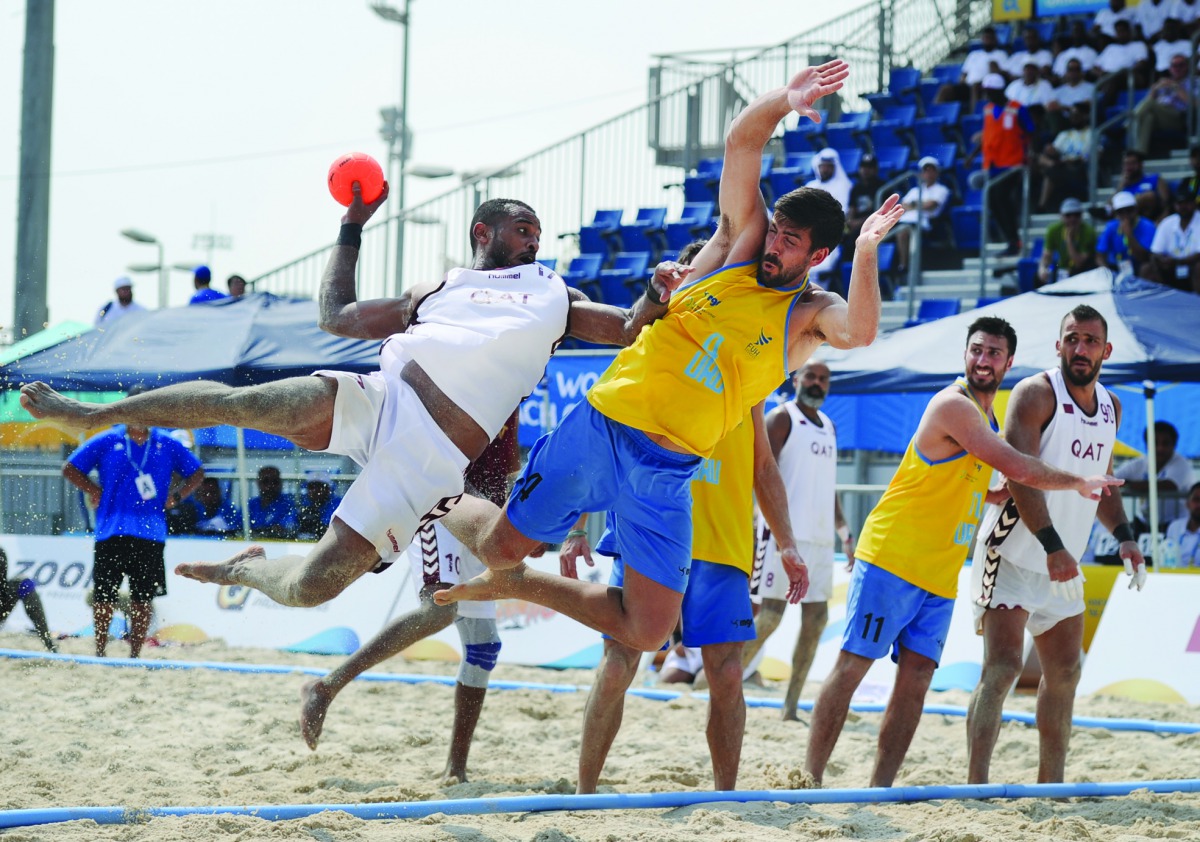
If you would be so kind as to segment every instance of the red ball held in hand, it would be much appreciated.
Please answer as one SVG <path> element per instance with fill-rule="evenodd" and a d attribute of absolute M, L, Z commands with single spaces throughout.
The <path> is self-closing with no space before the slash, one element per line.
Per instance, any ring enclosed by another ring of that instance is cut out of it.
<path fill-rule="evenodd" d="M 363 202 L 369 204 L 377 200 L 382 193 L 384 180 L 383 170 L 378 162 L 367 153 L 353 152 L 341 156 L 333 162 L 328 172 L 328 185 L 331 194 L 336 201 L 345 206 L 349 206 L 353 202 L 352 183 L 357 181 L 360 185 Z"/>

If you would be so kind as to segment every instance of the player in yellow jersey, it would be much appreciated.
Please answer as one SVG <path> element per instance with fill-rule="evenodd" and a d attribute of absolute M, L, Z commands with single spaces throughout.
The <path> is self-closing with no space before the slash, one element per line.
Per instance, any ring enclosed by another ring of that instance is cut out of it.
<path fill-rule="evenodd" d="M 852 696 L 874 660 L 889 654 L 899 666 L 881 728 L 870 786 L 891 786 L 919 722 L 926 693 L 944 647 L 959 576 L 985 503 L 1004 500 L 1007 491 L 988 488 L 992 467 L 1022 485 L 1043 489 L 1071 489 L 1086 497 L 1098 498 L 1107 487 L 1123 482 L 1110 475 L 1079 477 L 1018 451 L 998 436 L 992 403 L 1016 350 L 1016 333 L 1006 320 L 981 316 L 968 328 L 964 375 L 931 399 L 892 481 L 864 525 L 855 550 L 856 561 L 847 600 L 847 619 L 841 652 L 815 703 L 805 769 L 819 783 L 845 721 Z"/>
<path fill-rule="evenodd" d="M 875 339 L 880 311 L 877 246 L 903 213 L 894 194 L 864 224 L 857 241 L 848 301 L 808 284 L 808 271 L 842 240 L 845 222 L 840 204 L 824 191 L 802 188 L 780 197 L 769 217 L 758 185 L 762 151 L 782 119 L 794 110 L 815 120 L 814 102 L 840 89 L 849 71 L 845 62 L 833 61 L 798 73 L 788 86 L 760 96 L 735 118 L 727 135 L 718 229 L 693 262 L 693 280 L 668 298 L 653 280 L 649 296 L 666 303 L 668 313 L 621 353 L 583 401 L 566 414 L 558 427 L 536 444 L 503 512 L 485 501 L 467 497 L 447 515 L 446 524 L 491 569 L 481 577 L 434 595 L 436 601 L 522 597 L 564 613 L 635 649 L 656 650 L 669 636 L 677 619 L 691 565 L 691 479 L 705 456 L 823 342 L 842 348 L 865 345 Z M 527 570 L 521 559 L 543 542 L 560 542 L 584 511 L 614 511 L 618 517 L 617 541 L 626 571 L 620 589 Z M 796 599 L 807 589 L 807 574 L 793 544 L 780 548 Z M 759 493 L 783 501 L 784 490 L 777 478 Z"/>

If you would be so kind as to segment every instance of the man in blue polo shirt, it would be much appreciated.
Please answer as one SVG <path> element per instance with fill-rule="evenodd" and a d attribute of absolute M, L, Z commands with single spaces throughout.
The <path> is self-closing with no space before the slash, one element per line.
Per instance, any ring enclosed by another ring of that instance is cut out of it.
<path fill-rule="evenodd" d="M 1125 190 L 1115 194 L 1112 199 L 1113 219 L 1107 223 L 1098 239 L 1097 248 L 1097 263 L 1119 274 L 1138 274 L 1142 266 L 1149 261 L 1156 228 L 1154 223 L 1140 216 L 1137 201 L 1133 195 Z"/>
<path fill-rule="evenodd" d="M 196 291 L 189 300 L 190 305 L 200 304 L 229 297 L 224 294 L 210 287 L 211 279 L 211 270 L 205 264 L 194 268 L 194 286 Z"/>
<path fill-rule="evenodd" d="M 96 513 L 93 610 L 97 657 L 105 656 L 109 627 L 122 580 L 128 575 L 130 588 L 129 636 L 130 656 L 137 659 L 150 624 L 153 597 L 166 594 L 164 547 L 167 533 L 165 512 L 191 493 L 205 477 L 199 460 L 185 447 L 160 429 L 119 425 L 93 437 L 72 453 L 63 467 L 64 477 L 86 494 Z M 169 492 L 175 474 L 185 479 L 177 492 Z M 98 482 L 88 475 L 95 470 Z M 129 395 L 143 391 L 136 386 Z"/>

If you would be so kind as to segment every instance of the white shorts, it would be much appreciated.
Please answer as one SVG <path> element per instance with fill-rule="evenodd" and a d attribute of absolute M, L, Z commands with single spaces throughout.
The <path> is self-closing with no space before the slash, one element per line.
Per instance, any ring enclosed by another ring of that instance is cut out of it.
<path fill-rule="evenodd" d="M 757 529 L 754 565 L 750 582 L 752 603 L 761 605 L 764 599 L 786 601 L 790 583 L 783 566 L 778 548 L 764 520 L 760 516 Z M 826 545 L 798 542 L 797 549 L 808 570 L 809 576 L 809 589 L 800 604 L 829 602 L 833 591 L 833 576 L 834 548 L 832 544 Z"/>
<path fill-rule="evenodd" d="M 409 545 L 420 524 L 443 517 L 461 497 L 464 489 L 463 474 L 469 462 L 435 423 L 412 388 L 400 378 L 376 372 L 367 376 L 335 371 L 314 372 L 338 382 L 330 444 L 325 452 L 348 456 L 362 469 L 333 514 L 373 544 L 382 560 L 379 570 L 391 564 Z"/>
<path fill-rule="evenodd" d="M 672 646 L 665 657 L 660 673 L 662 674 L 671 669 L 679 670 L 690 674 L 694 677 L 700 672 L 703 666 L 702 653 L 700 647 L 686 647 Z M 678 648 L 683 648 L 684 655 L 678 654 Z"/>
<path fill-rule="evenodd" d="M 971 595 L 977 634 L 982 634 L 982 619 L 987 610 L 1006 608 L 1020 608 L 1029 614 L 1026 628 L 1035 637 L 1049 630 L 1063 620 L 1082 614 L 1086 607 L 1083 597 L 1069 599 L 1052 595 L 1049 574 L 1018 567 L 1000 555 L 995 562 L 989 560 L 986 551 L 975 555 L 982 563 L 972 563 Z"/>
<path fill-rule="evenodd" d="M 469 580 L 485 571 L 483 563 L 441 524 L 430 521 L 419 528 L 407 551 L 412 573 L 412 579 L 419 598 L 424 591 L 432 592 L 439 585 L 452 585 Z M 483 601 L 462 601 L 455 603 L 459 616 L 483 619 L 496 619 L 496 601 Z"/>

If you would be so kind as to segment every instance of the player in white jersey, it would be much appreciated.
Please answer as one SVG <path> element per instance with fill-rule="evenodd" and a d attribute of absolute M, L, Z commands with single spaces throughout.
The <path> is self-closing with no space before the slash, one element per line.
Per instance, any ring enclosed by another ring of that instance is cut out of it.
<path fill-rule="evenodd" d="M 836 429 L 827 415 L 819 410 L 829 392 L 830 370 L 823 362 L 812 360 L 792 375 L 796 398 L 773 411 L 766 420 L 767 432 L 784 482 L 798 550 L 809 571 L 809 589 L 801 600 L 801 628 L 793 653 L 791 671 L 782 710 L 783 720 L 796 720 L 799 697 L 828 619 L 828 602 L 833 590 L 834 535 L 840 536 L 848 558 L 853 558 L 853 542 L 835 491 L 837 452 Z M 754 568 L 751 578 L 752 598 L 760 607 L 755 619 L 756 639 L 748 643 L 743 652 L 743 667 L 748 667 L 779 624 L 786 608 L 788 583 L 776 544 L 760 515 Z"/>
<path fill-rule="evenodd" d="M 268 559 L 257 545 L 225 561 L 177 565 L 175 573 L 205 582 L 253 587 L 285 606 L 315 606 L 333 598 L 364 573 L 385 567 L 408 546 L 419 525 L 444 515 L 463 494 L 463 469 L 480 455 L 522 397 L 534 389 L 557 342 L 567 334 L 595 343 L 629 345 L 645 325 L 667 312 L 665 300 L 691 270 L 669 262 L 660 264 L 650 282 L 656 297 L 642 296 L 629 311 L 595 303 L 535 261 L 541 233 L 540 221 L 528 204 L 508 199 L 488 200 L 477 209 L 471 221 L 472 267 L 452 270 L 443 280 L 416 285 L 396 298 L 358 301 L 354 282 L 362 227 L 387 198 L 387 187 L 376 202 L 364 205 L 357 187 L 320 285 L 320 327 L 336 335 L 362 339 L 387 339 L 381 351 L 381 371 L 366 376 L 327 371 L 256 386 L 237 388 L 205 381 L 176 384 L 109 404 L 85 404 L 65 398 L 42 382 L 22 386 L 21 403 L 32 415 L 85 429 L 122 422 L 148 426 L 193 427 L 233 424 L 279 435 L 306 449 L 350 455 L 363 469 L 335 513 L 327 531 L 308 555 Z"/>
<path fill-rule="evenodd" d="M 1036 712 L 1040 743 L 1039 783 L 1063 781 L 1083 636 L 1083 575 L 1078 564 L 1096 518 L 1121 542 L 1119 552 L 1139 591 L 1145 579 L 1145 567 L 1115 485 L 1098 503 L 1068 491 L 1040 491 L 1008 480 L 1011 499 L 985 511 L 972 565 L 972 590 L 977 630 L 984 636 L 985 652 L 981 678 L 972 696 L 968 717 L 969 783 L 987 783 L 991 756 L 1000 728 L 1003 702 L 1023 667 L 1025 628 L 1033 634 L 1042 671 Z M 1088 305 L 1080 305 L 1064 316 L 1057 345 L 1061 366 L 1022 380 L 1012 392 L 1003 435 L 1014 448 L 1067 471 L 1086 474 L 1111 472 L 1112 450 L 1120 420 L 1120 401 L 1097 382 L 1103 362 L 1111 353 L 1104 316 Z"/>

